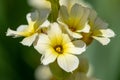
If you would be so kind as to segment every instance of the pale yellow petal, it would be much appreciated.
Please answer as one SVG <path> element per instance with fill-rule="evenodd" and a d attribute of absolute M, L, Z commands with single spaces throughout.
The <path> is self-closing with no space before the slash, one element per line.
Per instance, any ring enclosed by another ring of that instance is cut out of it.
<path fill-rule="evenodd" d="M 33 22 L 31 17 L 31 13 L 28 13 L 26 16 L 26 18 L 29 25 L 32 21 Z"/>
<path fill-rule="evenodd" d="M 28 25 L 21 25 L 17 28 L 17 32 L 24 32 L 26 29 L 27 31 Z"/>
<path fill-rule="evenodd" d="M 60 5 L 68 6 L 76 2 L 78 0 L 60 0 L 59 3 L 60 1 Z"/>
<path fill-rule="evenodd" d="M 76 40 L 74 41 L 73 42 L 73 43 L 75 47 L 71 48 L 70 50 L 72 54 L 81 54 L 86 51 L 86 44 L 81 40 Z"/>
<path fill-rule="evenodd" d="M 55 61 L 58 55 L 59 54 L 55 53 L 55 52 L 51 47 L 50 49 L 46 49 L 45 54 L 43 54 L 43 57 L 41 61 L 44 65 L 47 65 Z"/>
<path fill-rule="evenodd" d="M 82 35 L 81 34 L 76 32 L 72 32 L 68 27 L 67 25 L 63 27 L 65 28 L 65 29 L 71 37 L 76 38 L 82 38 Z"/>
<path fill-rule="evenodd" d="M 86 49 L 86 45 L 83 41 L 79 40 L 75 40 L 77 41 L 70 42 L 65 44 L 64 46 L 65 50 L 64 51 L 65 53 L 76 54 L 82 54 Z"/>
<path fill-rule="evenodd" d="M 82 0 L 59 0 L 60 5 L 64 5 L 65 6 L 69 9 L 76 3 L 82 5 L 82 6 L 91 7 L 90 4 L 89 4 L 86 2 Z"/>
<path fill-rule="evenodd" d="M 10 36 L 17 37 L 24 36 L 20 33 L 23 32 L 28 28 L 28 25 L 20 25 L 15 32 L 13 29 L 12 31 L 9 27 L 6 34 L 6 36 Z"/>
<path fill-rule="evenodd" d="M 73 32 L 70 30 L 68 25 L 62 22 L 58 19 L 59 24 L 63 26 L 62 27 L 65 31 L 66 32 L 73 38 L 82 38 L 82 35 L 79 33 L 76 32 L 78 31 L 75 32 Z M 78 32 L 82 32 L 80 31 L 82 30 L 79 31 Z"/>
<path fill-rule="evenodd" d="M 48 49 L 49 48 L 51 43 L 47 35 L 43 34 L 40 34 L 38 38 L 38 40 L 36 44 L 35 46 L 34 44 L 34 47 L 38 52 L 42 54 L 45 53 L 46 49 Z"/>
<path fill-rule="evenodd" d="M 74 46 L 72 47 L 68 46 L 70 47 L 66 48 L 67 49 L 63 51 L 66 53 L 73 54 L 80 54 L 85 51 L 85 48 L 79 48 Z"/>
<path fill-rule="evenodd" d="M 37 18 L 37 24 L 41 24 L 40 25 L 47 20 L 48 16 L 49 16 L 50 10 L 46 10 L 42 9 L 44 10 L 39 10 L 38 12 L 39 14 Z"/>
<path fill-rule="evenodd" d="M 86 23 L 87 21 L 88 23 L 88 18 L 90 13 L 90 9 L 86 7 L 84 7 L 84 12 L 81 18 L 81 20 L 79 26 L 83 27 L 83 29 Z"/>
<path fill-rule="evenodd" d="M 109 29 L 103 29 L 99 31 L 101 32 L 103 37 L 109 37 L 107 38 L 114 37 L 115 36 L 115 32 L 114 34 L 113 30 Z"/>
<path fill-rule="evenodd" d="M 84 9 L 81 5 L 77 4 L 73 5 L 70 12 L 70 16 L 72 17 L 74 24 L 78 24 L 80 22 L 81 18 L 82 17 L 84 13 Z"/>
<path fill-rule="evenodd" d="M 48 36 L 51 41 L 51 42 L 54 46 L 55 43 L 61 44 L 62 40 L 62 32 L 58 23 L 52 23 L 50 26 L 50 30 L 48 32 Z"/>
<path fill-rule="evenodd" d="M 69 15 L 70 15 L 69 20 L 68 24 L 67 22 L 68 25 L 76 28 L 80 22 L 84 12 L 84 8 L 80 5 L 78 4 L 74 4 L 71 8 Z M 80 26 L 79 25 L 79 27 L 80 27 Z"/>
<path fill-rule="evenodd" d="M 47 9 L 45 8 L 50 9 L 51 7 L 51 5 L 49 1 L 45 0 L 28 0 L 29 4 L 34 7 L 39 9 L 43 8 Z"/>
<path fill-rule="evenodd" d="M 43 22 L 40 26 L 41 28 L 45 27 L 49 27 L 50 26 L 50 22 L 47 20 Z"/>
<path fill-rule="evenodd" d="M 78 66 L 79 64 L 79 60 L 76 56 L 69 54 L 65 53 L 67 54 L 59 55 L 57 59 L 58 64 L 61 68 L 67 72 L 71 72 L 75 70 Z"/>
<path fill-rule="evenodd" d="M 78 1 L 76 0 L 59 0 L 60 5 L 64 5 L 65 6 L 69 9 L 72 8 L 70 7 Z"/>
<path fill-rule="evenodd" d="M 40 27 L 38 26 L 42 24 L 47 20 L 48 14 L 49 16 L 49 11 L 43 10 L 38 11 L 40 10 L 36 10 L 36 11 L 29 13 L 28 13 L 26 17 L 29 25 L 32 25 L 33 27 L 37 27 L 35 26 Z M 33 23 L 34 23 L 34 24 L 33 25 Z"/>
<path fill-rule="evenodd" d="M 108 26 L 108 24 L 101 19 L 102 18 L 97 17 L 94 24 L 95 28 L 102 29 L 106 29 Z"/>
<path fill-rule="evenodd" d="M 90 26 L 93 27 L 94 26 L 95 20 L 97 16 L 97 14 L 95 10 L 91 9 L 90 9 L 89 22 Z"/>
<path fill-rule="evenodd" d="M 72 8 L 70 7 L 76 3 L 81 4 L 83 6 L 87 7 L 91 7 L 91 5 L 84 0 L 59 0 L 60 4 L 60 5 L 64 5 L 68 7 L 68 8 Z"/>
<path fill-rule="evenodd" d="M 70 35 L 74 38 L 80 38 L 78 39 L 82 38 L 82 35 L 79 33 L 71 32 Z"/>
<path fill-rule="evenodd" d="M 95 40 L 99 41 L 102 45 L 107 45 L 110 41 L 110 39 L 105 37 L 100 37 L 92 36 Z"/>
<path fill-rule="evenodd" d="M 31 36 L 25 38 L 19 43 L 21 43 L 26 46 L 31 46 L 36 39 L 36 38 L 38 34 L 36 34 L 38 33 L 34 34 Z"/>
<path fill-rule="evenodd" d="M 60 9 L 60 18 L 62 21 L 67 23 L 69 18 L 69 16 L 67 8 L 65 6 L 61 6 Z"/>
<path fill-rule="evenodd" d="M 14 38 L 23 36 L 20 34 L 20 32 L 12 30 L 9 28 L 8 29 L 6 33 L 6 36 L 13 36 Z"/>
<path fill-rule="evenodd" d="M 62 45 L 66 44 L 67 43 L 71 42 L 71 41 L 68 35 L 66 34 L 62 34 Z"/>
<path fill-rule="evenodd" d="M 18 32 L 15 31 L 10 29 L 9 27 L 6 33 L 6 36 L 14 36 L 18 35 Z"/>
<path fill-rule="evenodd" d="M 90 29 L 90 25 L 87 23 L 86 23 L 83 29 L 75 31 L 78 32 L 80 32 L 89 33 Z"/>
<path fill-rule="evenodd" d="M 58 35 L 62 33 L 62 32 L 58 23 L 51 23 L 50 28 L 50 32 L 49 30 L 48 34 L 53 35 Z"/>

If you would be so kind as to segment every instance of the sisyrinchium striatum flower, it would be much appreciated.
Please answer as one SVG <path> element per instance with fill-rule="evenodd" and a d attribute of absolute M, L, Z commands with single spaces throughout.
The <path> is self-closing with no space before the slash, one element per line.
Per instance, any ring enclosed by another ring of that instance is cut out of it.
<path fill-rule="evenodd" d="M 83 32 L 88 33 L 90 29 L 90 25 L 89 27 L 88 22 L 89 13 L 90 13 L 89 9 L 78 4 L 74 4 L 71 8 L 70 10 L 65 6 L 61 6 L 60 9 L 60 14 L 58 15 L 60 15 L 58 19 L 58 22 L 62 25 L 64 25 L 64 28 L 71 37 L 76 38 L 82 38 L 82 35 L 79 33 Z"/>
<path fill-rule="evenodd" d="M 107 45 L 110 41 L 109 37 L 110 38 L 115 36 L 115 34 L 112 30 L 108 28 L 108 24 L 102 20 L 102 19 L 98 17 L 96 12 L 92 9 L 91 8 L 89 18 L 90 32 L 88 33 L 82 33 L 83 37 L 82 41 L 83 39 L 84 43 L 85 41 L 88 46 L 92 41 L 94 39 L 98 41 L 103 45 Z"/>
<path fill-rule="evenodd" d="M 26 17 L 27 17 L 28 25 L 20 25 L 17 29 L 16 31 L 12 30 L 9 28 L 8 27 L 7 34 L 5 35 L 9 36 L 20 37 L 25 37 L 21 42 L 23 45 L 30 46 L 35 42 L 38 35 L 39 34 L 46 33 L 47 29 L 48 28 L 50 23 L 48 23 L 50 22 L 46 20 L 47 16 L 47 13 L 39 13 L 37 10 L 36 12 L 30 13 L 28 13 Z"/>
<path fill-rule="evenodd" d="M 76 47 L 72 42 L 67 34 L 62 33 L 61 29 L 60 28 L 59 24 L 55 23 L 52 23 L 50 27 L 50 29 L 48 33 L 48 35 L 43 34 L 39 36 L 40 39 L 38 41 L 36 46 L 35 47 L 36 50 L 42 54 L 41 61 L 44 65 L 47 65 L 53 62 L 57 59 L 58 64 L 61 68 L 67 72 L 71 72 L 77 68 L 79 64 L 79 59 L 74 55 L 78 55 L 80 54 L 86 50 L 86 46 L 84 42 L 83 41 L 79 41 L 80 43 L 79 48 L 78 46 Z"/>
<path fill-rule="evenodd" d="M 110 41 L 110 38 L 115 36 L 115 34 L 112 29 L 108 28 L 108 24 L 105 22 L 100 18 L 98 16 L 95 10 L 92 9 L 89 5 L 80 3 L 83 0 L 29 0 L 29 4 L 33 7 L 34 7 L 35 11 L 27 14 L 26 16 L 28 24 L 29 25 L 20 25 L 17 29 L 16 31 L 9 28 L 8 29 L 6 35 L 7 36 L 13 36 L 14 38 L 19 37 L 24 37 L 24 38 L 21 42 L 24 46 L 29 46 L 33 45 L 36 50 L 42 55 L 40 60 L 43 65 L 46 65 L 50 67 L 52 75 L 44 77 L 43 78 L 59 80 L 94 80 L 91 78 L 87 77 L 87 73 L 89 68 L 88 62 L 84 58 L 83 60 L 83 55 L 85 56 L 83 52 L 85 52 L 87 47 L 92 43 L 94 39 L 98 41 L 103 45 L 107 45 Z"/>

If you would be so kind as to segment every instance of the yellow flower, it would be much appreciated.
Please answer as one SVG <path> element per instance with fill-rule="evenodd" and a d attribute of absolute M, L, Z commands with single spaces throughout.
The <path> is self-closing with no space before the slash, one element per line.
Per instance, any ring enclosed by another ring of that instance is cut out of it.
<path fill-rule="evenodd" d="M 108 26 L 108 24 L 103 21 L 98 17 L 97 18 L 97 13 L 93 10 L 91 8 L 91 12 L 89 18 L 89 24 L 91 28 L 90 27 L 90 32 L 88 33 L 82 33 L 83 35 L 83 39 L 81 39 L 85 42 L 87 43 L 85 44 L 90 44 L 92 41 L 94 39 L 98 41 L 103 45 L 107 45 L 110 41 L 109 37 L 110 38 L 115 36 L 115 34 L 111 29 L 107 28 Z"/>
<path fill-rule="evenodd" d="M 60 17 L 58 18 L 58 22 L 62 25 L 63 25 L 65 29 L 71 37 L 76 38 L 82 38 L 82 35 L 79 33 L 83 32 L 88 33 L 90 28 L 87 22 L 88 22 L 89 10 L 89 9 L 78 4 L 74 4 L 69 11 L 66 6 L 61 6 L 60 9 Z"/>
<path fill-rule="evenodd" d="M 47 65 L 53 62 L 57 59 L 58 64 L 61 68 L 67 72 L 71 72 L 77 68 L 79 64 L 79 59 L 74 55 L 76 54 L 80 54 L 86 50 L 86 46 L 84 42 L 83 41 L 79 41 L 79 48 L 78 46 L 76 47 L 71 41 L 68 35 L 63 33 L 62 32 L 60 28 L 60 25 L 56 24 L 58 23 L 53 23 L 54 24 L 51 24 L 49 32 L 48 30 L 48 35 L 43 34 L 39 36 L 39 39 L 36 46 L 34 46 L 37 51 L 42 54 L 41 61 L 44 65 Z"/>
<path fill-rule="evenodd" d="M 49 26 L 49 21 L 46 20 L 48 13 L 43 13 L 45 14 L 39 13 L 36 11 L 37 12 L 29 13 L 28 13 L 26 17 L 27 17 L 28 25 L 21 25 L 18 27 L 16 31 L 12 30 L 9 28 L 8 28 L 6 36 L 8 36 L 21 37 L 21 36 L 25 37 L 22 41 L 21 43 L 24 45 L 29 46 L 33 45 L 32 44 L 36 39 L 38 35 L 38 34 L 43 33 L 43 29 Z"/>

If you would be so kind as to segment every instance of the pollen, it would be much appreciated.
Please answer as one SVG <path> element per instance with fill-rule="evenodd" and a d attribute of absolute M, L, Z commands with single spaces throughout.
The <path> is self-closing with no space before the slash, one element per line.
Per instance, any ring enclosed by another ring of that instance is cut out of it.
<path fill-rule="evenodd" d="M 57 53 L 62 54 L 63 50 L 63 49 L 61 45 L 56 45 L 58 46 L 54 46 L 56 47 L 54 48 Z"/>

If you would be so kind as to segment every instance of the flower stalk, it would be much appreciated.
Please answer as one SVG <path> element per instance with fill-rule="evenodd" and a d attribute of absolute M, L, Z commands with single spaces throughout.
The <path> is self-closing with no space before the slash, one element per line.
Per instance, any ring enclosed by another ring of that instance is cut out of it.
<path fill-rule="evenodd" d="M 49 14 L 48 19 L 50 22 L 56 22 L 58 17 L 59 9 L 60 7 L 59 0 L 48 0 L 51 4 L 51 13 Z"/>

